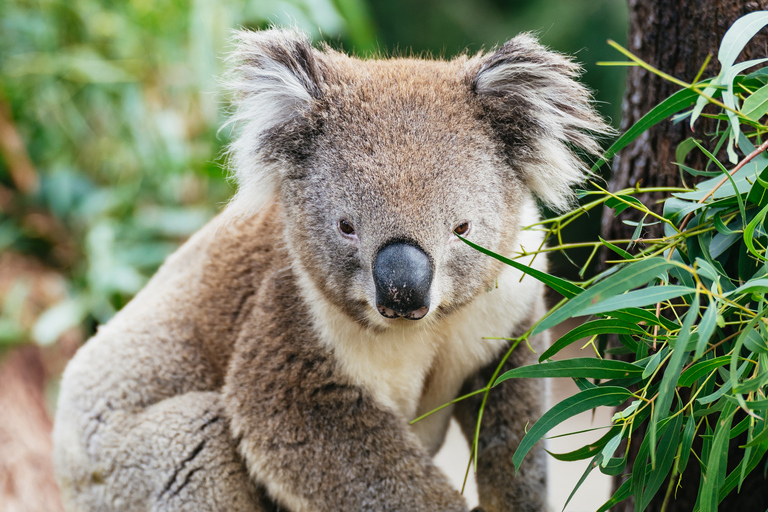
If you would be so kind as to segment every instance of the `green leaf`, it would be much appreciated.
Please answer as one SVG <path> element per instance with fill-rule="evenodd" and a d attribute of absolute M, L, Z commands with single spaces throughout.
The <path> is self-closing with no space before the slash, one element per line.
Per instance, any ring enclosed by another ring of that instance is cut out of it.
<path fill-rule="evenodd" d="M 688 353 L 685 349 L 694 323 L 698 316 L 699 304 L 699 296 L 697 292 L 686 315 L 676 341 L 676 347 L 673 351 L 659 387 L 659 392 L 649 425 L 651 446 L 656 446 L 657 423 L 667 417 L 675 391 L 675 385 L 678 381 L 685 360 Z M 651 459 L 655 465 L 655 452 L 651 450 Z"/>
<path fill-rule="evenodd" d="M 575 487 L 574 487 L 564 505 L 563 510 L 565 510 L 568 504 L 571 500 L 575 493 L 583 483 L 591 472 L 600 464 L 602 458 L 602 454 L 597 454 L 593 459 L 588 465 Z"/>
<path fill-rule="evenodd" d="M 601 459 L 600 466 L 605 467 L 609 463 L 618 447 L 623 437 L 622 432 L 620 432 L 612 438 L 605 446 L 601 452 Z"/>
<path fill-rule="evenodd" d="M 604 446 L 612 439 L 615 434 L 621 430 L 619 427 L 612 427 L 605 435 L 598 440 L 583 447 L 581 447 L 571 452 L 560 454 L 547 451 L 552 457 L 558 460 L 571 462 L 574 461 L 586 459 L 592 457 L 601 451 Z"/>
<path fill-rule="evenodd" d="M 763 86 L 751 94 L 744 102 L 741 109 L 742 114 L 756 122 L 764 115 L 768 112 L 768 86 Z"/>
<path fill-rule="evenodd" d="M 515 268 L 549 286 L 554 290 L 567 298 L 575 296 L 581 293 L 582 289 L 576 285 L 570 282 L 525 265 L 492 252 L 464 238 L 458 237 L 466 244 L 484 254 Z"/>
<path fill-rule="evenodd" d="M 756 11 L 741 17 L 734 22 L 724 35 L 719 48 L 718 57 L 722 67 L 721 73 L 731 67 L 750 39 L 752 39 L 764 26 L 768 24 L 768 12 L 764 11 Z"/>
<path fill-rule="evenodd" d="M 663 352 L 666 356 L 666 351 L 662 349 L 652 356 L 649 361 L 642 374 L 643 381 L 648 378 L 655 372 L 659 365 L 661 361 Z"/>
<path fill-rule="evenodd" d="M 763 422 L 763 427 L 761 431 L 750 440 L 746 445 L 746 447 L 754 447 L 762 445 L 768 446 L 768 422 Z"/>
<path fill-rule="evenodd" d="M 617 360 L 607 360 L 590 357 L 588 358 L 578 358 L 534 364 L 515 368 L 501 375 L 495 382 L 494 386 L 506 380 L 514 378 L 575 377 L 598 379 L 605 379 L 626 378 L 644 371 L 640 366 Z"/>
<path fill-rule="evenodd" d="M 590 168 L 593 173 L 597 172 L 600 167 L 614 156 L 622 149 L 631 143 L 636 139 L 644 132 L 664 119 L 693 105 L 698 97 L 697 93 L 688 89 L 683 89 L 673 94 L 668 98 L 660 103 L 645 115 L 619 138 L 605 153 L 603 157 Z"/>
<path fill-rule="evenodd" d="M 723 212 L 717 212 L 713 218 L 714 224 L 718 232 L 724 235 L 733 235 L 737 233 L 730 229 L 722 220 L 721 216 Z"/>
<path fill-rule="evenodd" d="M 728 455 L 728 442 L 730 438 L 730 429 L 737 406 L 728 402 L 725 406 L 718 419 L 707 464 L 703 469 L 704 473 L 699 500 L 702 512 L 716 512 L 719 501 L 719 490 L 725 479 L 726 466 Z"/>
<path fill-rule="evenodd" d="M 763 354 L 768 353 L 768 340 L 764 339 L 762 335 L 757 330 L 753 330 L 748 332 L 745 338 L 744 342 L 744 346 L 749 350 L 754 353 Z"/>
<path fill-rule="evenodd" d="M 662 285 L 649 287 L 619 295 L 602 302 L 597 303 L 580 311 L 579 315 L 590 315 L 624 308 L 644 306 L 665 301 L 688 294 L 694 293 L 695 289 L 684 286 L 674 285 Z"/>
<path fill-rule="evenodd" d="M 696 350 L 694 356 L 694 360 L 698 359 L 702 356 L 708 345 L 708 342 L 714 332 L 716 325 L 717 315 L 719 304 L 715 299 L 708 306 L 699 324 L 698 328 L 699 338 L 697 342 Z"/>
<path fill-rule="evenodd" d="M 513 456 L 512 460 L 517 472 L 525 456 L 542 437 L 554 427 L 573 416 L 600 406 L 617 407 L 633 395 L 627 390 L 621 387 L 607 386 L 605 387 L 598 387 L 582 391 L 558 403 L 543 415 L 533 426 L 523 438 Z"/>
<path fill-rule="evenodd" d="M 702 377 L 723 366 L 730 362 L 730 356 L 721 356 L 716 358 L 696 363 L 688 368 L 680 377 L 677 384 L 680 387 L 688 387 L 697 381 Z"/>
<path fill-rule="evenodd" d="M 648 475 L 640 509 L 641 511 L 646 509 L 650 503 L 653 497 L 658 491 L 665 480 L 672 466 L 678 446 L 678 442 L 683 418 L 682 414 L 678 414 L 670 423 L 663 435 L 656 450 L 658 461 L 657 466 L 651 469 Z"/>
<path fill-rule="evenodd" d="M 653 312 L 638 308 L 629 308 L 608 312 L 605 314 L 618 319 L 624 320 L 630 324 L 637 324 L 639 328 L 643 323 L 651 325 L 658 325 L 663 327 L 667 330 L 678 330 L 678 325 L 662 316 L 658 317 Z"/>
<path fill-rule="evenodd" d="M 750 253 L 761 260 L 768 261 L 768 258 L 757 252 L 754 246 L 754 233 L 758 225 L 762 224 L 768 212 L 768 205 L 766 205 L 748 224 L 744 231 L 743 239 Z"/>
<path fill-rule="evenodd" d="M 622 483 L 612 497 L 595 512 L 607 512 L 613 508 L 616 505 L 630 496 L 632 492 L 632 475 L 628 475 L 631 477 Z"/>
<path fill-rule="evenodd" d="M 680 445 L 680 458 L 678 468 L 679 473 L 683 473 L 686 467 L 691 451 L 696 428 L 696 421 L 693 415 L 689 415 L 687 418 Z"/>
<path fill-rule="evenodd" d="M 661 258 L 649 258 L 629 264 L 614 274 L 592 286 L 577 296 L 572 298 L 562 306 L 538 324 L 532 334 L 536 334 L 556 325 L 566 319 L 577 315 L 590 306 L 609 299 L 628 290 L 644 285 L 656 278 L 675 264 Z"/>
<path fill-rule="evenodd" d="M 749 294 L 755 292 L 764 294 L 768 293 L 768 279 L 762 278 L 764 279 L 759 279 L 750 281 L 732 291 L 725 294 L 725 297 L 729 297 Z"/>
<path fill-rule="evenodd" d="M 611 197 L 605 201 L 605 205 L 610 208 L 614 209 L 614 216 L 618 216 L 622 212 L 627 209 L 631 207 L 632 204 L 640 206 L 642 210 L 645 206 L 638 199 L 632 196 L 626 195 L 616 195 L 616 197 Z"/>
<path fill-rule="evenodd" d="M 612 243 L 605 240 L 600 237 L 598 237 L 602 244 L 623 258 L 623 259 L 628 260 L 633 259 L 633 256 L 628 252 L 624 250 Z"/>
<path fill-rule="evenodd" d="M 540 362 L 550 358 L 572 343 L 586 337 L 602 334 L 627 334 L 640 333 L 644 332 L 641 326 L 627 322 L 623 320 L 605 319 L 598 319 L 581 324 L 561 337 L 546 350 L 542 354 L 539 358 Z"/>
<path fill-rule="evenodd" d="M 601 463 L 600 470 L 603 474 L 611 476 L 617 476 L 621 474 L 626 467 L 627 463 L 627 457 L 614 457 L 607 461 L 603 461 L 603 463 Z"/>
<path fill-rule="evenodd" d="M 696 147 L 693 141 L 696 139 L 689 137 L 683 141 L 677 146 L 675 154 L 675 162 L 679 164 L 684 164 L 685 159 L 692 149 Z"/>
<path fill-rule="evenodd" d="M 762 399 L 764 400 L 745 401 L 750 410 L 756 411 L 763 410 L 768 410 L 768 399 Z"/>

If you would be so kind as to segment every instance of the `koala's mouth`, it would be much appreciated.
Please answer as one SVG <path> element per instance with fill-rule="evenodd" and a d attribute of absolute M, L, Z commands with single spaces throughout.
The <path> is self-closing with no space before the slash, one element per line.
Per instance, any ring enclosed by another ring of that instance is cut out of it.
<path fill-rule="evenodd" d="M 426 316 L 430 309 L 426 306 L 423 306 L 413 311 L 402 313 L 389 308 L 383 305 L 378 305 L 377 309 L 380 314 L 386 318 L 394 319 L 399 318 L 404 318 L 410 320 L 418 320 Z"/>

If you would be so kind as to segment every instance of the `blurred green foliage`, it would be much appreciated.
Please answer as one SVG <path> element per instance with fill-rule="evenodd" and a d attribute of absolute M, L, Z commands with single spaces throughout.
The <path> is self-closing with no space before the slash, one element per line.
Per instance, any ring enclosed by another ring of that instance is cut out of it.
<path fill-rule="evenodd" d="M 220 157 L 229 134 L 217 131 L 227 110 L 215 78 L 221 75 L 231 30 L 239 26 L 262 27 L 270 23 L 298 25 L 317 39 L 359 54 L 421 52 L 450 56 L 467 48 L 474 51 L 501 43 L 521 30 L 538 30 L 544 43 L 562 52 L 573 53 L 587 66 L 586 79 L 602 102 L 618 105 L 624 79 L 614 67 L 594 72 L 594 64 L 608 51 L 605 38 L 624 39 L 627 8 L 618 0 L 459 1 L 293 0 L 3 0 L 0 4 L 0 108 L 5 124 L 18 134 L 33 165 L 28 169 L 5 152 L 0 160 L 0 250 L 29 255 L 64 274 L 68 297 L 44 313 L 31 332 L 12 320 L 17 303 L 0 297 L 0 344 L 28 340 L 50 343 L 69 327 L 82 325 L 89 331 L 109 318 L 136 293 L 170 252 L 217 212 L 232 192 Z M 22 174 L 31 174 L 38 186 L 25 186 Z M 605 112 L 618 119 L 615 110 Z"/>

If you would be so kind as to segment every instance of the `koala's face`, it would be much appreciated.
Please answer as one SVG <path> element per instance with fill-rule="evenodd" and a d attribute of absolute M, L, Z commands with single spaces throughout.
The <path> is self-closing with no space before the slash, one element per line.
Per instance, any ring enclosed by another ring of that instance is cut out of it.
<path fill-rule="evenodd" d="M 290 224 L 287 233 L 316 287 L 349 315 L 368 324 L 383 325 L 393 321 L 416 320 L 448 313 L 490 286 L 499 270 L 494 261 L 461 242 L 455 232 L 494 251 L 510 246 L 517 233 L 516 211 L 526 190 L 518 178 L 503 175 L 504 164 L 496 141 L 486 132 L 469 103 L 471 91 L 461 82 L 460 65 L 413 61 L 373 62 L 361 69 L 346 69 L 346 65 L 360 62 L 341 60 L 344 84 L 332 92 L 330 101 L 320 105 L 321 128 L 314 137 L 309 155 L 294 164 L 294 170 L 282 184 L 282 197 Z"/>
<path fill-rule="evenodd" d="M 568 187 L 582 177 L 582 165 L 570 152 L 568 144 L 596 152 L 595 143 L 580 130 L 602 131 L 604 127 L 589 107 L 587 92 L 570 78 L 577 68 L 565 58 L 548 52 L 527 36 L 517 37 L 495 53 L 447 62 L 400 59 L 365 62 L 327 50 L 323 53 L 311 48 L 306 40 L 290 32 L 272 31 L 264 33 L 243 33 L 236 86 L 241 95 L 235 120 L 246 125 L 232 147 L 233 161 L 241 186 L 235 204 L 246 204 L 261 196 L 278 195 L 286 215 L 286 237 L 296 264 L 322 294 L 351 317 L 368 326 L 385 327 L 395 322 L 423 322 L 449 314 L 492 285 L 501 268 L 496 262 L 462 243 L 457 234 L 498 253 L 509 252 L 519 232 L 521 207 L 528 202 L 532 191 L 556 207 L 568 203 Z"/>

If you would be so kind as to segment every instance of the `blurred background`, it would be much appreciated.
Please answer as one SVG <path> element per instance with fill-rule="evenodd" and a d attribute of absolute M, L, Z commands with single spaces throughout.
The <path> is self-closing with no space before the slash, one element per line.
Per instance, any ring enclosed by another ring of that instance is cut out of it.
<path fill-rule="evenodd" d="M 293 24 L 334 47 L 360 55 L 426 55 L 449 58 L 467 49 L 472 53 L 502 43 L 520 31 L 535 31 L 548 47 L 574 55 L 585 67 L 584 81 L 594 90 L 599 109 L 618 126 L 624 78 L 622 68 L 596 66 L 597 61 L 618 59 L 604 41 L 609 38 L 625 44 L 628 8 L 618 0 L 0 0 L 0 411 L 0 489 L 17 488 L 30 451 L 39 451 L 37 464 L 47 464 L 45 433 L 54 407 L 58 374 L 76 349 L 139 290 L 169 253 L 220 210 L 233 191 L 220 155 L 230 133 L 218 130 L 226 116 L 227 102 L 218 85 L 233 28 Z M 0 510 L 37 510 L 31 502 L 15 509 L 0 491 Z M 556 272 L 572 274 L 571 264 L 557 261 Z M 585 236 L 582 227 L 568 236 Z M 31 419 L 18 416 L 36 411 Z"/>

